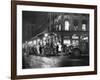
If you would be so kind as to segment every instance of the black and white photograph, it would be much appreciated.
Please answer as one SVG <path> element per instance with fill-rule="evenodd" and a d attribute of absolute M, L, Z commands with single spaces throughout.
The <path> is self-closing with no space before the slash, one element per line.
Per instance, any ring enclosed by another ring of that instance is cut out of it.
<path fill-rule="evenodd" d="M 46 68 L 61 67 L 65 67 L 82 66 L 89 66 L 89 27 L 89 14 L 76 13 L 52 12 L 31 11 L 22 11 L 22 67 L 23 69 L 38 68 Z"/>
<path fill-rule="evenodd" d="M 75 4 L 77 5 L 71 4 L 50 3 L 34 2 L 14 1 L 16 2 L 12 2 L 12 29 L 11 27 L 12 33 L 12 50 L 12 55 L 11 59 L 12 63 L 12 77 L 18 79 L 38 78 L 53 77 L 66 76 L 83 75 L 96 74 L 97 72 L 97 60 L 96 62 L 97 56 L 97 28 L 97 24 L 96 26 L 97 18 L 97 7 L 92 5 L 81 5 Z"/>

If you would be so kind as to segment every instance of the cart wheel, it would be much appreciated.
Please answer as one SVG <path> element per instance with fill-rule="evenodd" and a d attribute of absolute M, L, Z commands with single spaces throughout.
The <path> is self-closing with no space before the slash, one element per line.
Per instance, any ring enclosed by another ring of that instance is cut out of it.
<path fill-rule="evenodd" d="M 73 55 L 77 57 L 78 56 L 80 56 L 81 52 L 82 51 L 78 48 L 74 48 L 73 51 Z"/>

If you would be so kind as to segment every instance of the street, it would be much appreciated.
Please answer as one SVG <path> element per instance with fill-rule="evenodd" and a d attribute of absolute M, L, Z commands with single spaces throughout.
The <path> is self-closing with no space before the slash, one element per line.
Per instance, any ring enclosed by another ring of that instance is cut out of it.
<path fill-rule="evenodd" d="M 60 67 L 65 67 L 80 66 L 88 66 L 89 65 L 89 61 L 88 56 L 81 57 L 83 56 L 79 57 L 65 56 L 53 56 L 49 57 L 43 56 L 38 56 L 30 55 L 24 59 L 23 68 L 27 69 L 28 68 L 45 68 Z"/>

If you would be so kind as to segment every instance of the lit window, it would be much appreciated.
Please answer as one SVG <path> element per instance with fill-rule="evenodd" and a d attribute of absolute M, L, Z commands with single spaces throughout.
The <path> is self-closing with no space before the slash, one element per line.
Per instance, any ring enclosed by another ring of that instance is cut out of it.
<path fill-rule="evenodd" d="M 61 31 L 61 24 L 59 24 L 59 31 Z"/>
<path fill-rule="evenodd" d="M 69 30 L 69 25 L 70 27 L 69 21 L 65 21 L 65 30 L 69 31 L 67 30 Z"/>
<path fill-rule="evenodd" d="M 67 39 L 62 42 L 66 45 L 70 45 L 71 44 L 70 40 L 67 40 Z"/>
<path fill-rule="evenodd" d="M 77 40 L 73 40 L 72 43 L 73 46 L 75 46 L 79 45 L 79 41 Z"/>
<path fill-rule="evenodd" d="M 85 31 L 86 31 L 86 24 L 82 24 L 82 30 Z"/>

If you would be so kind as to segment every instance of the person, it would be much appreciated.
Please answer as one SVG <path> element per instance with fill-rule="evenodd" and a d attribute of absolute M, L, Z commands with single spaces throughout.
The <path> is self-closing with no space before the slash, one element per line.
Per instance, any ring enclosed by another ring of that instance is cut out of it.
<path fill-rule="evenodd" d="M 39 47 L 40 49 L 39 43 L 38 41 L 36 44 L 37 54 L 39 55 L 40 54 Z"/>
<path fill-rule="evenodd" d="M 58 47 L 59 45 L 58 51 L 61 52 L 62 50 L 62 46 L 59 42 L 59 44 Z"/>
<path fill-rule="evenodd" d="M 61 46 L 63 47 L 63 52 L 66 53 L 66 45 Z"/>
<path fill-rule="evenodd" d="M 39 50 L 40 54 L 42 54 L 42 45 L 40 45 Z"/>
<path fill-rule="evenodd" d="M 57 41 L 57 51 L 59 54 L 62 50 L 62 46 L 59 41 L 58 43 Z"/>
<path fill-rule="evenodd" d="M 58 48 L 59 48 L 57 44 L 56 46 L 56 54 L 58 54 Z"/>

